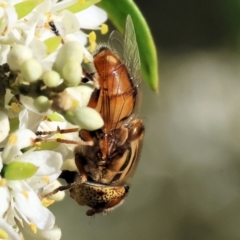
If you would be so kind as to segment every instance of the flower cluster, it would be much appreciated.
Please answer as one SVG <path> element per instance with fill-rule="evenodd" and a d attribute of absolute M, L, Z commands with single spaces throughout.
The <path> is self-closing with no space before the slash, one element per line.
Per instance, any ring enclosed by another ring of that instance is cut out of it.
<path fill-rule="evenodd" d="M 73 147 L 54 141 L 55 138 L 64 138 L 58 130 L 73 127 L 72 123 L 81 128 L 92 130 L 98 129 L 103 125 L 103 121 L 99 113 L 87 105 L 93 90 L 98 84 L 94 78 L 89 77 L 90 81 L 86 84 L 81 84 L 81 79 L 87 75 L 82 68 L 82 62 L 92 62 L 92 53 L 96 46 L 96 36 L 94 31 L 89 34 L 83 33 L 83 29 L 100 30 L 102 34 L 107 33 L 107 27 L 104 23 L 108 15 L 101 9 L 93 5 L 97 0 L 80 1 L 74 0 L 59 1 L 55 0 L 32 1 L 28 0 L 0 0 L 0 76 L 1 80 L 0 99 L 0 144 L 1 148 L 0 161 L 0 238 L 13 240 L 26 239 L 61 239 L 61 231 L 56 225 L 54 216 L 46 206 L 63 197 L 64 193 L 60 192 L 57 196 L 53 196 L 48 199 L 41 197 L 56 188 L 59 184 L 57 179 L 61 172 L 64 160 L 73 158 Z M 37 136 L 36 132 L 52 132 L 50 136 Z M 68 134 L 67 138 L 76 141 L 80 141 L 74 134 Z"/>

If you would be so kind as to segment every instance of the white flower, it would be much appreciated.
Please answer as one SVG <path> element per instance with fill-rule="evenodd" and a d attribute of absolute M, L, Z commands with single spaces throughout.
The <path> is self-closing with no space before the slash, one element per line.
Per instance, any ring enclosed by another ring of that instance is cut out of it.
<path fill-rule="evenodd" d="M 1 156 L 0 163 L 0 171 L 3 178 L 1 178 L 1 185 L 0 189 L 1 195 L 1 203 L 0 212 L 2 216 L 6 216 L 6 221 L 11 224 L 15 217 L 20 222 L 24 223 L 30 226 L 33 231 L 37 231 L 37 229 L 44 230 L 52 229 L 54 227 L 55 219 L 54 215 L 49 210 L 43 206 L 41 201 L 38 196 L 39 191 L 50 183 L 57 179 L 60 173 L 60 169 L 62 165 L 62 158 L 61 154 L 51 151 L 29 151 L 22 153 L 21 149 L 31 146 L 36 136 L 33 132 L 27 129 L 19 130 L 10 136 Z"/>
<path fill-rule="evenodd" d="M 18 12 L 22 4 L 26 8 L 26 1 L 1 1 L 0 10 L 0 16 L 3 18 L 0 27 L 1 36 L 0 39 L 0 43 L 6 44 L 1 46 L 1 50 L 4 55 L 5 56 L 9 50 L 8 46 L 14 43 L 22 44 L 28 46 L 32 49 L 34 57 L 38 60 L 42 60 L 48 56 L 49 54 L 45 44 L 42 42 L 56 36 L 48 22 L 53 22 L 64 41 L 74 40 L 75 41 L 79 41 L 82 45 L 86 45 L 88 35 L 79 30 L 81 29 L 101 29 L 101 25 L 107 20 L 107 13 L 95 6 L 91 6 L 88 8 L 75 14 L 64 9 L 74 4 L 82 4 L 77 1 L 69 0 L 62 1 L 52 0 L 45 0 L 37 4 L 37 1 L 31 12 L 19 19 L 16 18 L 18 14 L 13 6 L 18 2 Z M 84 53 L 86 57 L 91 58 L 91 56 L 88 51 L 84 48 Z M 4 57 L 2 56 L 2 62 L 4 62 Z"/>
<path fill-rule="evenodd" d="M 91 62 L 93 58 L 91 52 L 96 46 L 96 37 L 94 31 L 89 34 L 84 33 L 84 29 L 93 30 L 100 30 L 103 35 L 108 30 L 104 23 L 107 19 L 106 12 L 95 6 L 91 6 L 77 13 L 72 13 L 69 7 L 79 7 L 81 0 L 66 0 L 62 1 L 54 0 L 33 1 L 17 0 L 0 0 L 0 65 L 7 63 L 12 73 L 5 76 L 10 76 L 6 85 L 6 95 L 1 97 L 6 107 L 0 112 L 0 145 L 1 149 L 0 158 L 0 238 L 18 240 L 23 238 L 30 239 L 36 239 L 57 240 L 61 238 L 61 230 L 55 225 L 55 217 L 46 206 L 52 201 L 62 199 L 65 193 L 60 194 L 49 199 L 39 197 L 50 192 L 59 186 L 57 179 L 61 172 L 63 160 L 73 158 L 73 150 L 77 143 L 81 143 L 78 134 L 79 126 L 70 125 L 64 118 L 68 119 L 72 124 L 81 120 L 81 124 L 91 130 L 101 127 L 103 123 L 101 116 L 94 110 L 87 107 L 89 100 L 94 89 L 98 84 L 96 79 L 92 84 L 79 84 L 85 73 L 82 69 L 82 62 L 86 59 Z M 74 128 L 74 132 L 62 135 L 58 129 Z M 61 48 L 66 45 L 71 46 L 62 56 L 58 54 Z M 57 142 L 55 139 L 66 138 L 73 145 Z M 37 131 L 51 132 L 51 134 L 40 135 Z M 53 82 L 49 73 L 56 74 Z M 71 118 L 71 114 L 77 116 L 77 121 Z M 56 110 L 60 113 L 55 113 L 52 109 Z M 40 139 L 36 145 L 36 138 Z M 81 115 L 77 114 L 80 108 Z M 75 51 L 77 46 L 80 51 Z"/>
<path fill-rule="evenodd" d="M 21 239 L 19 235 L 16 231 L 16 230 L 11 227 L 1 216 L 0 218 L 0 239 L 18 240 L 22 240 Z"/>

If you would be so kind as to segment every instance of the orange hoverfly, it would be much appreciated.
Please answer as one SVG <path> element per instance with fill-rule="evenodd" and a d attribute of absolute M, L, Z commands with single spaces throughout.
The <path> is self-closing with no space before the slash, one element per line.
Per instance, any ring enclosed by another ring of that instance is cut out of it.
<path fill-rule="evenodd" d="M 144 126 L 142 120 L 136 117 L 136 111 L 138 107 L 140 91 L 139 87 L 141 82 L 140 69 L 140 60 L 134 27 L 130 16 L 127 16 L 124 38 L 117 32 L 113 31 L 109 38 L 108 44 L 98 46 L 94 58 L 93 64 L 96 73 L 92 76 L 98 80 L 100 88 L 94 90 L 89 103 L 89 107 L 96 109 L 101 115 L 104 121 L 104 126 L 100 129 L 93 131 L 80 130 L 79 134 L 80 138 L 86 141 L 90 139 L 93 141 L 93 146 L 84 145 L 80 145 L 75 148 L 75 162 L 78 169 L 79 173 L 63 171 L 60 177 L 65 179 L 69 185 L 58 188 L 55 192 L 61 190 L 70 189 L 70 196 L 74 199 L 81 205 L 86 205 L 91 208 L 85 214 L 91 216 L 97 213 L 105 214 L 113 210 L 123 202 L 128 192 L 129 188 L 127 181 L 133 173 L 138 163 L 144 131 Z"/>

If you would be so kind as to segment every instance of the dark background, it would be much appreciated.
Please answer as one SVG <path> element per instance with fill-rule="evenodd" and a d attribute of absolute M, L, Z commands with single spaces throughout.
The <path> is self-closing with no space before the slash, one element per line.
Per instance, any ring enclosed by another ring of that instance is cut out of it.
<path fill-rule="evenodd" d="M 79 207 L 76 202 L 69 198 L 65 199 L 65 203 L 56 203 L 52 208 L 57 217 L 57 221 L 63 232 L 63 240 L 75 240 L 79 239 L 130 240 L 236 240 L 240 239 L 240 66 L 239 50 L 240 14 L 240 1 L 176 0 L 160 1 L 148 0 L 136 1 L 148 21 L 158 49 L 160 81 L 159 94 L 152 93 L 143 82 L 143 104 L 140 115 L 144 120 L 146 128 L 146 135 L 142 154 L 139 166 L 131 182 L 131 191 L 124 204 L 114 212 L 106 216 L 85 217 L 86 207 Z"/>

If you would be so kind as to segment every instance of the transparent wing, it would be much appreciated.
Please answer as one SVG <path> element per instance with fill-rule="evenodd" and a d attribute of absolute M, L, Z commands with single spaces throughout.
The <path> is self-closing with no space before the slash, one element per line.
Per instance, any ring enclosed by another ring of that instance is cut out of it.
<path fill-rule="evenodd" d="M 126 66 L 134 86 L 139 85 L 141 81 L 140 58 L 134 27 L 131 17 L 128 15 L 126 20 L 126 24 L 125 28 L 124 39 L 119 32 L 115 31 L 112 32 L 109 38 L 109 44 L 112 50 L 116 53 L 117 53 L 121 60 Z"/>
<path fill-rule="evenodd" d="M 113 31 L 110 35 L 109 40 L 108 42 L 112 50 L 120 57 L 121 61 L 125 62 L 124 61 L 124 40 L 122 36 L 119 32 L 115 31 Z"/>
<path fill-rule="evenodd" d="M 125 30 L 124 39 L 124 47 L 123 56 L 124 62 L 128 69 L 131 78 L 135 86 L 140 84 L 141 80 L 140 58 L 137 41 L 136 42 L 136 37 L 133 23 L 131 18 L 129 14 L 127 17 Z"/>

